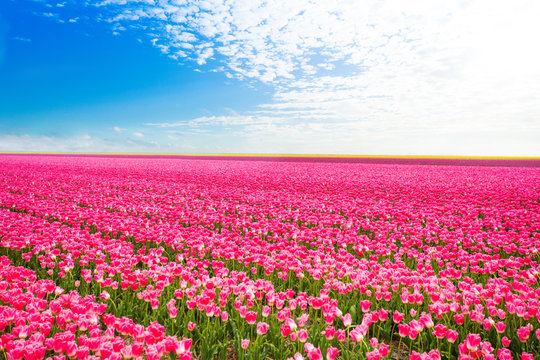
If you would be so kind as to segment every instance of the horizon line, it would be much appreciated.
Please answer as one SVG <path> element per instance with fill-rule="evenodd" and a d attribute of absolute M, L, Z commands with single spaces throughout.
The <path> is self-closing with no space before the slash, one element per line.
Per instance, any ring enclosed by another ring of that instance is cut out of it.
<path fill-rule="evenodd" d="M 445 159 L 498 160 L 540 160 L 540 157 L 534 156 L 484 156 L 474 155 L 470 156 L 458 155 L 370 155 L 348 154 L 268 154 L 264 153 L 260 154 L 236 153 L 131 153 L 109 152 L 45 152 L 23 151 L 0 151 L 0 155 L 92 155 L 105 155 L 132 156 L 136 155 L 141 156 L 175 156 L 198 157 L 265 157 L 270 158 L 287 157 L 292 158 L 296 157 L 311 158 L 361 158 L 416 159 Z"/>

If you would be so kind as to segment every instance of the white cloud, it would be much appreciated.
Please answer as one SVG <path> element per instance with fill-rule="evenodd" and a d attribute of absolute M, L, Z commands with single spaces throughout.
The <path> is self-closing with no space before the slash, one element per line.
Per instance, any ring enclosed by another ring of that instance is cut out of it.
<path fill-rule="evenodd" d="M 446 127 L 434 125 L 403 124 L 399 127 L 390 122 L 380 122 L 372 121 L 368 118 L 356 122 L 345 119 L 338 121 L 328 121 L 320 116 L 319 110 L 275 110 L 269 112 L 263 110 L 250 116 L 238 115 L 203 117 L 176 123 L 155 123 L 146 125 L 155 126 L 165 131 L 169 138 L 179 135 L 205 135 L 209 138 L 199 138 L 209 152 L 220 152 L 216 138 L 225 137 L 226 139 L 223 152 L 335 154 L 402 155 L 436 155 L 533 156 L 538 153 L 537 131 L 525 128 L 502 131 L 498 128 L 483 128 L 472 122 L 468 126 L 448 124 Z M 326 118 L 333 119 L 333 115 L 329 113 Z M 215 129 L 219 129 L 224 135 L 219 134 Z M 197 147 L 203 147 L 198 142 Z"/>
<path fill-rule="evenodd" d="M 58 18 L 59 15 L 51 12 L 49 12 L 41 14 L 45 17 L 52 18 Z"/>
<path fill-rule="evenodd" d="M 22 37 L 16 36 L 18 37 L 13 37 L 14 40 L 16 40 L 24 42 L 31 42 L 32 40 L 28 38 Z"/>
<path fill-rule="evenodd" d="M 85 134 L 67 137 L 57 136 L 45 136 L 25 134 L 4 134 L 0 133 L 0 152 L 48 152 L 71 153 L 175 153 L 186 152 L 192 149 L 193 145 L 180 140 L 172 144 L 167 143 L 166 140 L 157 142 L 153 140 L 149 141 L 140 138 L 136 139 L 109 139 L 93 135 Z"/>
<path fill-rule="evenodd" d="M 245 115 L 247 116 L 234 115 L 236 116 L 205 116 L 192 119 L 188 121 L 168 123 L 145 123 L 142 125 L 155 126 L 161 128 L 173 128 L 184 127 L 197 128 L 203 126 L 212 126 L 245 125 L 269 122 L 274 122 L 279 119 L 275 117 Z"/>
<path fill-rule="evenodd" d="M 115 132 L 120 133 L 122 133 L 126 130 L 123 128 L 121 128 L 117 126 L 115 126 L 112 128 Z"/>
<path fill-rule="evenodd" d="M 140 132 L 133 132 L 132 135 L 138 138 L 144 138 L 144 134 Z"/>
<path fill-rule="evenodd" d="M 540 48 L 536 45 L 540 31 L 540 2 L 532 0 L 506 1 L 502 0 L 452 1 L 414 0 L 409 1 L 307 0 L 284 1 L 218 0 L 185 1 L 181 0 L 106 0 L 94 3 L 105 9 L 114 27 L 137 28 L 148 33 L 153 45 L 169 56 L 182 62 L 191 61 L 206 69 L 219 69 L 226 77 L 264 82 L 274 86 L 273 101 L 236 116 L 208 116 L 187 121 L 152 124 L 164 128 L 187 126 L 193 128 L 236 126 L 237 136 L 272 134 L 285 138 L 288 130 L 299 140 L 298 151 L 328 143 L 325 138 L 337 140 L 336 148 L 347 146 L 347 151 L 361 153 L 377 147 L 366 148 L 358 143 L 367 143 L 364 136 L 374 139 L 380 134 L 388 149 L 415 149 L 419 154 L 436 152 L 449 139 L 471 152 L 500 151 L 540 155 L 540 146 L 529 142 L 528 135 L 540 138 L 540 66 Z M 416 139 L 427 147 L 411 143 L 408 139 Z M 518 133 L 525 137 L 522 143 L 516 137 Z M 505 134 L 513 134 L 506 142 Z M 492 145 L 500 141 L 501 147 Z"/>
<path fill-rule="evenodd" d="M 85 134 L 68 137 L 52 136 L 45 136 L 25 134 L 4 134 L 0 133 L 0 152 L 28 152 L 71 153 L 184 153 L 193 152 L 198 147 L 184 139 L 180 136 L 173 136 L 167 141 L 166 137 L 161 141 L 146 141 L 142 139 L 126 139 L 122 140 L 112 139 L 108 139 L 93 135 Z M 209 146 L 204 148 L 208 151 L 216 150 Z"/>
<path fill-rule="evenodd" d="M 25 134 L 0 134 L 0 151 L 8 151 L 13 152 L 17 151 L 30 152 L 90 152 L 129 152 L 131 148 L 137 148 L 141 150 L 147 150 L 151 147 L 143 143 L 136 143 L 128 141 L 122 142 L 108 140 L 86 134 L 72 137 L 40 136 Z"/>

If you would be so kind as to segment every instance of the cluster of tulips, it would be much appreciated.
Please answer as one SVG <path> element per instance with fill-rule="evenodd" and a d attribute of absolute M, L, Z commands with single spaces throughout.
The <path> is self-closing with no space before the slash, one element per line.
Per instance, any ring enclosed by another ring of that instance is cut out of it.
<path fill-rule="evenodd" d="M 126 317 L 118 318 L 106 312 L 108 305 L 97 301 L 93 295 L 88 295 L 83 298 L 77 291 L 67 293 L 50 279 L 38 279 L 35 272 L 26 268 L 14 266 L 6 256 L 0 256 L 0 282 L 0 300 L 3 304 L 0 308 L 0 329 L 2 333 L 0 340 L 0 348 L 8 359 L 16 360 L 23 359 L 31 360 L 44 359 L 47 353 L 55 354 L 55 359 L 96 359 L 100 358 L 113 359 L 130 359 L 144 354 L 147 359 L 158 359 L 167 354 L 173 353 L 180 359 L 192 359 L 191 347 L 192 339 L 179 339 L 175 336 L 166 336 L 164 327 L 157 322 L 152 322 L 147 328 Z"/>
<path fill-rule="evenodd" d="M 517 359 L 540 360 L 540 168 L 532 167 L 456 166 L 239 161 L 152 158 L 1 155 L 0 160 L 0 339 L 0 352 L 8 359 L 170 359 L 392 359 Z"/>

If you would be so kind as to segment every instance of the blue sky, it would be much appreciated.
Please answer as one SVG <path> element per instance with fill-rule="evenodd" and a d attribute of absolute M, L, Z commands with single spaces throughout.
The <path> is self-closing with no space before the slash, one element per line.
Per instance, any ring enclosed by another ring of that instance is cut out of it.
<path fill-rule="evenodd" d="M 0 0 L 0 151 L 219 153 L 265 153 L 540 156 L 540 53 L 538 46 L 540 7 L 537 1 L 406 1 L 339 1 L 164 0 Z"/>

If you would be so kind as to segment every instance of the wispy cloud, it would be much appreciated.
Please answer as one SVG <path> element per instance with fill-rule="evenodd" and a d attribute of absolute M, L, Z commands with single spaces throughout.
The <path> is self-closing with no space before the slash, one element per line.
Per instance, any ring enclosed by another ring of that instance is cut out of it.
<path fill-rule="evenodd" d="M 32 40 L 28 38 L 16 36 L 17 37 L 13 37 L 14 40 L 16 40 L 24 42 L 31 42 Z"/>
<path fill-rule="evenodd" d="M 43 136 L 27 134 L 0 134 L 0 152 L 5 151 L 14 152 L 18 151 L 25 152 L 88 152 L 92 153 L 101 152 L 117 152 L 121 153 L 140 152 L 172 152 L 185 151 L 180 142 L 173 147 L 166 143 L 162 144 L 151 141 L 145 141 L 141 139 L 134 139 L 114 140 L 87 134 L 66 137 L 56 136 Z"/>
<path fill-rule="evenodd" d="M 111 129 L 117 133 L 123 133 L 126 129 L 118 127 L 119 126 L 115 126 Z"/>
<path fill-rule="evenodd" d="M 132 135 L 137 138 L 144 138 L 144 134 L 140 132 L 133 132 Z"/>
<path fill-rule="evenodd" d="M 135 145 L 128 141 L 121 143 L 104 139 L 86 134 L 70 137 L 37 136 L 26 134 L 0 134 L 0 151 L 37 151 L 60 152 L 90 152 L 129 151 L 129 147 Z M 138 145 L 139 149 L 142 146 Z"/>
<path fill-rule="evenodd" d="M 540 3 L 536 1 L 481 0 L 472 2 L 438 1 L 395 1 L 321 0 L 272 1 L 231 0 L 167 1 L 139 0 L 103 0 L 88 2 L 103 13 L 99 16 L 110 23 L 114 32 L 136 30 L 147 34 L 150 43 L 163 53 L 181 62 L 191 62 L 205 71 L 218 71 L 231 78 L 266 83 L 274 87 L 273 100 L 257 108 L 232 115 L 218 115 L 175 121 L 146 123 L 167 131 L 173 128 L 234 128 L 236 136 L 262 139 L 268 134 L 285 138 L 288 132 L 306 149 L 331 143 L 324 139 L 332 139 L 353 152 L 367 151 L 355 138 L 379 138 L 389 147 L 415 148 L 420 153 L 435 152 L 445 134 L 457 144 L 464 144 L 459 138 L 476 139 L 464 141 L 468 151 L 477 151 L 482 145 L 489 148 L 517 128 L 527 129 L 527 133 L 540 137 L 540 87 L 540 48 L 535 46 L 540 29 Z M 428 151 L 410 144 L 408 137 L 432 146 Z M 540 153 L 540 148 L 523 144 L 523 150 Z M 512 152 L 512 146 L 522 146 L 516 139 L 504 151 Z"/>
<path fill-rule="evenodd" d="M 245 115 L 236 115 L 232 116 L 207 116 L 195 118 L 188 121 L 155 123 L 145 123 L 142 125 L 155 126 L 161 128 L 168 128 L 189 127 L 214 126 L 218 125 L 222 126 L 233 125 L 243 125 L 278 121 L 280 120 L 275 117 Z"/>
<path fill-rule="evenodd" d="M 318 74 L 323 70 L 338 69 L 342 63 L 350 65 L 359 73 L 371 69 L 393 66 L 405 70 L 425 70 L 442 74 L 455 71 L 456 60 L 460 60 L 481 43 L 490 45 L 488 39 L 496 39 L 492 32 L 510 34 L 502 38 L 505 43 L 517 36 L 533 39 L 534 35 L 525 31 L 527 26 L 534 26 L 534 15 L 538 8 L 531 2 L 516 5 L 501 1 L 478 1 L 473 3 L 412 1 L 398 4 L 391 1 L 365 1 L 345 0 L 337 2 L 300 0 L 296 1 L 255 2 L 249 0 L 159 1 L 138 1 L 110 0 L 96 3 L 114 13 L 107 19 L 113 23 L 121 23 L 147 29 L 152 35 L 152 43 L 163 51 L 172 55 L 177 53 L 202 65 L 215 55 L 221 58 L 224 66 L 236 76 L 272 82 Z M 502 30 L 498 23 L 528 14 L 525 24 L 517 25 L 515 21 Z"/>

